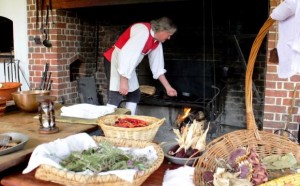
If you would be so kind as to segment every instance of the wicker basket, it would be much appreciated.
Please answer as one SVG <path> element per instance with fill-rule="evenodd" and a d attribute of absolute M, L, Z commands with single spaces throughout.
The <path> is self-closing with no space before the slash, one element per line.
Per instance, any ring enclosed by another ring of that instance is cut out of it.
<path fill-rule="evenodd" d="M 127 139 L 140 140 L 145 141 L 152 142 L 160 126 L 165 123 L 165 118 L 161 119 L 159 119 L 154 117 L 146 116 L 140 116 L 118 115 L 108 115 L 106 116 L 100 117 L 97 122 L 103 131 L 105 136 L 107 137 L 114 138 L 120 138 Z M 126 118 L 131 118 L 138 119 L 146 121 L 150 123 L 148 126 L 142 127 L 131 128 L 115 127 L 114 124 L 117 119 L 122 118 Z"/>
<path fill-rule="evenodd" d="M 216 162 L 216 158 L 228 159 L 230 153 L 237 148 L 244 146 L 255 148 L 261 158 L 275 154 L 283 155 L 292 152 L 299 163 L 300 161 L 300 149 L 299 145 L 282 136 L 277 135 L 270 132 L 260 131 L 257 129 L 252 106 L 252 77 L 254 65 L 259 48 L 263 40 L 269 29 L 275 21 L 274 19 L 268 18 L 260 30 L 253 44 L 250 52 L 246 75 L 245 85 L 246 103 L 247 130 L 238 130 L 224 135 L 215 139 L 208 144 L 205 152 L 199 158 L 195 167 L 194 178 L 194 182 L 196 186 L 204 185 L 202 177 L 204 171 L 215 171 L 217 165 Z M 293 175 L 284 176 L 264 183 L 263 186 L 269 186 L 278 185 L 282 186 L 287 183 L 290 183 L 295 185 L 299 185 L 299 178 L 293 179 L 300 174 L 291 174 Z"/>
<path fill-rule="evenodd" d="M 145 170 L 143 174 L 137 173 L 134 177 L 134 181 L 131 183 L 121 179 L 115 175 L 97 175 L 93 176 L 87 175 L 82 175 L 69 171 L 60 170 L 51 166 L 47 165 L 42 165 L 36 170 L 35 177 L 42 180 L 49 181 L 57 183 L 64 185 L 77 186 L 99 186 L 97 185 L 106 186 L 113 186 L 120 185 L 124 186 L 141 185 L 153 172 L 159 168 L 162 163 L 164 159 L 164 155 L 163 151 L 160 146 L 154 143 L 149 142 L 132 140 L 116 139 L 98 136 L 93 137 L 97 142 L 101 142 L 102 140 L 106 140 L 114 144 L 115 146 L 126 147 L 143 148 L 152 145 L 157 153 L 158 159 L 154 162 L 152 166 L 146 170 Z"/>

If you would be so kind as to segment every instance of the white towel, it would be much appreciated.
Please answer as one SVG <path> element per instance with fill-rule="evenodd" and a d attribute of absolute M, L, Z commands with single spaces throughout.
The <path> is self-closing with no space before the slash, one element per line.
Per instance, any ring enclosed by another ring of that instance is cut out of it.
<path fill-rule="evenodd" d="M 273 10 L 271 14 L 271 18 L 278 21 L 278 29 L 279 37 L 277 47 L 279 60 L 278 73 L 279 78 L 288 78 L 300 72 L 300 5 L 299 0 L 285 0 L 278 6 Z"/>
<path fill-rule="evenodd" d="M 90 148 L 97 146 L 96 142 L 93 140 L 91 136 L 86 133 L 80 133 L 78 134 L 72 135 L 63 139 L 58 139 L 52 142 L 47 143 L 39 145 L 35 148 L 30 158 L 29 162 L 27 166 L 23 172 L 25 174 L 30 172 L 34 169 L 38 167 L 39 165 L 44 164 L 51 165 L 55 167 L 60 168 L 59 162 L 67 156 L 73 151 L 78 151 Z"/>
<path fill-rule="evenodd" d="M 188 186 L 194 186 L 193 179 L 194 171 L 194 167 L 187 166 L 183 166 L 173 170 L 166 170 L 163 180 L 163 186 L 183 186 L 181 185 Z"/>
<path fill-rule="evenodd" d="M 64 106 L 61 108 L 62 114 L 61 112 L 61 116 L 72 117 L 88 119 L 96 119 L 107 114 L 113 113 L 115 110 L 114 108 L 107 106 L 101 106 L 83 103 L 79 104 L 77 104 L 70 106 Z"/>

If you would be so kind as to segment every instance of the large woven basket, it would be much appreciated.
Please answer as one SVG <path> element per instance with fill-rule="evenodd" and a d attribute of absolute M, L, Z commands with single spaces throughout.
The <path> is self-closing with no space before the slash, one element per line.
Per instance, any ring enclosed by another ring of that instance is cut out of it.
<path fill-rule="evenodd" d="M 93 137 L 97 142 L 101 142 L 102 140 L 106 140 L 114 144 L 115 146 L 124 147 L 143 148 L 152 145 L 157 153 L 158 159 L 152 164 L 153 165 L 142 173 L 144 174 L 138 173 L 134 176 L 134 180 L 132 183 L 127 181 L 123 180 L 115 175 L 97 175 L 93 176 L 87 175 L 81 175 L 70 171 L 60 170 L 54 167 L 47 165 L 42 165 L 36 170 L 35 177 L 42 180 L 49 181 L 57 183 L 64 185 L 73 186 L 100 186 L 98 185 L 105 186 L 138 186 L 142 184 L 153 172 L 159 168 L 162 163 L 164 159 L 164 155 L 163 151 L 160 146 L 154 143 L 149 142 L 132 140 L 120 139 L 115 139 L 99 136 L 95 136 Z"/>
<path fill-rule="evenodd" d="M 275 154 L 283 155 L 292 152 L 299 163 L 300 161 L 300 148 L 298 144 L 291 141 L 285 137 L 268 132 L 258 130 L 255 120 L 252 105 L 252 77 L 254 65 L 259 48 L 269 29 L 275 21 L 274 19 L 268 18 L 261 28 L 252 46 L 249 57 L 246 73 L 245 87 L 246 107 L 247 129 L 234 131 L 221 136 L 215 139 L 208 144 L 205 152 L 199 158 L 195 167 L 194 178 L 194 182 L 196 186 L 201 186 L 205 185 L 202 176 L 205 171 L 215 171 L 217 164 L 216 159 L 219 158 L 228 159 L 230 153 L 234 150 L 240 147 L 247 146 L 245 147 L 255 148 L 261 158 Z M 300 185 L 299 182 L 300 178 L 298 173 L 275 179 L 262 184 L 264 186 L 282 186 L 287 183 L 290 183 L 294 185 Z"/>
<path fill-rule="evenodd" d="M 135 115 L 137 116 L 129 115 L 105 115 L 107 116 L 100 117 L 97 122 L 103 131 L 106 137 L 115 138 L 129 139 L 146 141 L 151 142 L 152 142 L 160 126 L 165 123 L 165 118 L 161 119 L 160 119 L 153 117 L 147 116 L 143 116 Z M 150 123 L 149 124 L 149 125 L 144 127 L 128 128 L 118 127 L 114 126 L 115 121 L 116 121 L 120 118 L 131 118 L 143 120 Z"/>

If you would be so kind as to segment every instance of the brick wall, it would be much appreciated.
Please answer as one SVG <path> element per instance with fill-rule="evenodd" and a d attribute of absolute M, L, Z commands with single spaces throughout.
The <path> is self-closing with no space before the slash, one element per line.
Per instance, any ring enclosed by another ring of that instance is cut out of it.
<path fill-rule="evenodd" d="M 49 39 L 52 43 L 52 47 L 48 48 L 41 44 L 36 44 L 32 38 L 36 36 L 40 36 L 41 40 L 44 40 L 40 31 L 41 19 L 40 20 L 37 33 L 36 34 L 35 19 L 35 0 L 27 0 L 28 20 L 29 52 L 28 56 L 29 60 L 30 80 L 30 85 L 32 89 L 38 88 L 40 84 L 43 70 L 46 63 L 50 64 L 49 72 L 53 72 L 51 78 L 53 81 L 51 95 L 57 96 L 60 100 L 62 96 L 67 103 L 75 103 L 79 101 L 79 98 L 77 92 L 77 81 L 70 81 L 70 64 L 77 60 L 81 61 L 85 64 L 80 66 L 84 69 L 80 69 L 81 74 L 92 75 L 98 76 L 96 73 L 97 52 L 96 47 L 96 31 L 95 22 L 93 22 L 88 18 L 80 17 L 74 12 L 62 10 L 53 10 L 53 20 L 55 24 L 53 26 L 51 15 L 50 18 L 50 28 Z M 44 18 L 47 12 L 44 9 Z M 44 21 L 44 28 L 45 26 L 45 19 Z"/>
<path fill-rule="evenodd" d="M 274 132 L 275 130 L 284 128 L 288 118 L 290 105 L 291 105 L 292 97 L 295 86 L 299 86 L 300 79 L 300 75 L 295 75 L 290 78 L 278 78 L 277 72 L 278 68 L 278 65 L 273 63 L 268 60 L 266 72 L 266 83 L 265 94 L 264 115 L 263 126 L 266 131 Z M 290 122 L 289 130 L 294 133 L 295 136 L 298 131 L 299 125 L 298 126 L 299 120 L 299 107 L 299 91 L 297 91 L 295 103 L 295 106 L 292 113 L 292 118 Z M 268 44 L 268 55 L 270 58 L 270 53 L 272 49 L 276 48 L 277 38 L 278 40 L 277 27 L 277 22 L 275 22 L 269 31 Z M 270 0 L 271 12 L 276 6 L 280 4 L 281 0 Z"/>

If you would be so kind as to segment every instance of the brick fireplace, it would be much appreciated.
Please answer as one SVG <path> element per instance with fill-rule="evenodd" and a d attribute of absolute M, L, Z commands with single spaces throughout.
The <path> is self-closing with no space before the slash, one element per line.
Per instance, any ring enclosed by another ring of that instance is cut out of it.
<path fill-rule="evenodd" d="M 267 17 L 268 6 L 264 16 L 255 14 L 252 19 L 258 20 L 256 27 L 249 25 L 254 20 L 246 20 L 245 28 L 240 28 L 238 22 L 225 22 L 227 31 L 217 27 L 221 21 L 214 17 L 214 43 L 212 43 L 212 25 L 209 19 L 203 20 L 198 18 L 203 16 L 209 17 L 209 7 L 205 15 L 195 6 L 196 1 L 186 1 L 188 5 L 181 5 L 184 1 L 179 1 L 180 6 L 174 2 L 170 2 L 155 4 L 108 6 L 80 10 L 80 8 L 72 9 L 54 9 L 53 14 L 55 25 L 50 26 L 50 40 L 54 46 L 50 48 L 35 44 L 32 37 L 36 35 L 35 28 L 35 10 L 34 1 L 28 0 L 28 18 L 29 54 L 30 84 L 32 88 L 38 87 L 45 63 L 49 62 L 53 81 L 52 94 L 60 99 L 63 97 L 66 103 L 79 103 L 77 84 L 73 74 L 76 70 L 75 77 L 90 76 L 95 76 L 98 92 L 106 102 L 107 83 L 103 65 L 102 52 L 111 46 L 121 32 L 131 23 L 140 20 L 150 20 L 166 14 L 179 20 L 179 29 L 173 39 L 165 43 L 164 49 L 166 60 L 206 61 L 209 65 L 213 66 L 211 76 L 211 85 L 217 86 L 221 91 L 217 99 L 210 107 L 215 109 L 214 115 L 218 116 L 218 123 L 242 129 L 246 126 L 244 92 L 244 76 L 245 70 L 242 56 L 238 51 L 240 47 L 246 61 L 252 40 Z M 258 56 L 253 77 L 256 87 L 254 91 L 254 111 L 259 127 L 272 131 L 278 128 L 283 128 L 290 98 L 290 93 L 299 78 L 297 75 L 289 80 L 278 79 L 276 75 L 276 65 L 267 63 L 269 51 L 275 46 L 274 26 L 270 31 L 268 42 L 263 44 Z M 171 116 L 168 121 L 172 122 L 183 107 L 173 107 L 160 112 L 161 114 Z M 153 114 L 153 106 L 142 104 L 138 107 L 146 110 L 138 113 Z M 237 5 L 225 14 L 220 15 L 244 13 Z M 120 14 L 111 16 L 111 12 L 118 12 L 122 10 L 127 10 L 135 12 L 126 16 Z M 294 116 L 292 124 L 294 123 L 292 130 L 298 132 L 298 117 Z M 189 13 L 183 15 L 180 8 L 190 9 Z M 157 15 L 152 15 L 146 10 L 155 9 Z M 279 2 L 271 0 L 270 7 L 276 6 Z M 211 89 L 210 100 L 216 93 L 216 89 Z M 207 35 L 203 35 L 203 21 L 205 24 Z M 228 31 L 232 34 L 228 37 L 220 34 Z M 258 1 L 253 1 L 254 7 L 258 7 Z M 278 89 L 282 91 L 280 95 L 275 93 Z M 159 110 L 166 107 L 159 106 Z M 215 12 L 222 11 L 218 8 Z M 221 53 L 218 46 L 222 47 Z M 194 43 L 201 43 L 200 46 Z M 88 10 L 92 14 L 87 14 Z M 234 35 L 239 36 L 235 39 Z"/>
<path fill-rule="evenodd" d="M 52 72 L 52 94 L 56 96 L 60 99 L 64 98 L 67 103 L 75 103 L 79 101 L 77 90 L 77 84 L 76 79 L 73 75 L 77 72 L 76 77 L 96 75 L 103 79 L 104 75 L 101 71 L 97 73 L 97 58 L 98 52 L 96 48 L 96 38 L 97 36 L 95 23 L 88 19 L 83 17 L 79 18 L 77 14 L 71 11 L 57 10 L 53 10 L 53 20 L 55 24 L 50 24 L 50 30 L 49 39 L 52 43 L 52 47 L 48 48 L 41 44 L 36 44 L 32 37 L 38 35 L 39 35 L 43 41 L 43 37 L 39 29 L 37 34 L 35 28 L 35 10 L 34 1 L 28 1 L 28 12 L 29 20 L 28 24 L 29 46 L 29 59 L 30 81 L 31 88 L 35 88 L 39 87 L 40 80 L 45 64 L 49 62 L 49 72 Z M 73 72 L 70 72 L 70 67 L 72 67 Z M 103 87 L 103 81 L 99 80 Z"/>

